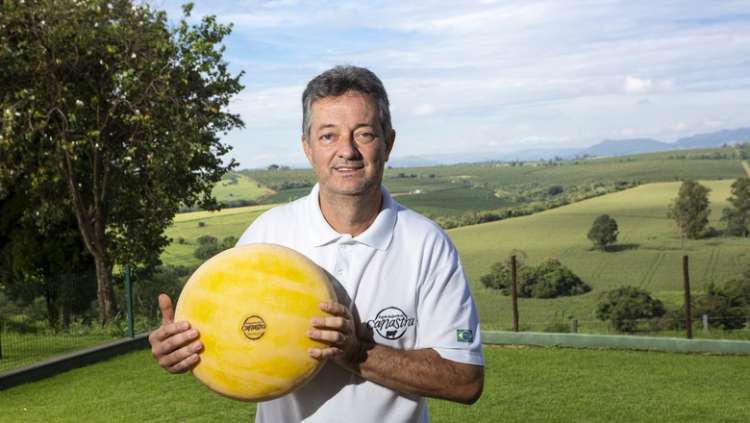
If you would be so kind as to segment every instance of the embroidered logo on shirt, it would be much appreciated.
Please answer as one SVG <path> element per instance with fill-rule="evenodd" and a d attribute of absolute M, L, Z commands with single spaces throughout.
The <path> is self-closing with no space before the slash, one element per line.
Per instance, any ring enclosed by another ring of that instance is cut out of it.
<path fill-rule="evenodd" d="M 399 308 L 391 306 L 383 309 L 379 311 L 375 318 L 368 321 L 368 325 L 383 338 L 390 340 L 395 340 L 401 338 L 409 327 L 415 326 L 415 317 L 409 317 Z"/>
<path fill-rule="evenodd" d="M 469 343 L 473 342 L 474 338 L 474 335 L 472 330 L 466 329 L 458 329 L 457 332 L 457 342 L 464 342 Z"/>

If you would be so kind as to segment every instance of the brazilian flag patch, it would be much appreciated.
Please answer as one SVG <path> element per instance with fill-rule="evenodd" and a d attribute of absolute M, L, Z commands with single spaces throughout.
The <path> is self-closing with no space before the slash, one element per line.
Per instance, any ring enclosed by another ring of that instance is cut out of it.
<path fill-rule="evenodd" d="M 464 342 L 469 343 L 473 342 L 474 338 L 474 335 L 472 330 L 466 329 L 458 329 L 457 332 L 457 341 L 460 342 Z"/>

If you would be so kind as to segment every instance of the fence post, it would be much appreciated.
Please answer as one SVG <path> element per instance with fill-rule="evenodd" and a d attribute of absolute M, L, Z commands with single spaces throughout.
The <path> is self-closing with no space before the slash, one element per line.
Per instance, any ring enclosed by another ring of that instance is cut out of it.
<path fill-rule="evenodd" d="M 3 327 L 3 321 L 4 320 L 0 319 L 0 359 L 4 358 L 3 357 L 2 352 L 2 345 Z"/>
<path fill-rule="evenodd" d="M 513 331 L 518 333 L 519 329 L 519 321 L 517 299 L 517 265 L 516 256 L 512 254 L 511 259 L 512 283 L 512 300 L 513 322 Z"/>
<path fill-rule="evenodd" d="M 128 337 L 133 338 L 134 336 L 134 328 L 132 300 L 132 285 L 130 275 L 130 270 L 128 264 L 124 264 L 124 279 L 126 291 L 127 313 L 128 332 L 127 333 Z"/>
<path fill-rule="evenodd" d="M 709 317 L 707 314 L 703 314 L 702 317 L 702 322 L 703 332 L 709 332 Z"/>
<path fill-rule="evenodd" d="M 576 319 L 572 319 L 571 322 L 571 333 L 577 333 L 578 331 L 578 320 Z"/>
<path fill-rule="evenodd" d="M 683 268 L 684 290 L 685 313 L 685 317 L 686 333 L 687 339 L 692 339 L 692 327 L 691 304 L 690 290 L 689 279 L 689 269 L 688 256 L 684 254 L 683 259 Z"/>

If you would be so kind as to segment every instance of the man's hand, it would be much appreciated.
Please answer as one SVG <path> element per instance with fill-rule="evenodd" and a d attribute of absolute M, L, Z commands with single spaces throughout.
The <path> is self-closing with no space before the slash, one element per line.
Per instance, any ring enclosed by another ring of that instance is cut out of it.
<path fill-rule="evenodd" d="M 347 307 L 341 304 L 333 302 L 320 303 L 320 309 L 331 315 L 324 317 L 314 317 L 311 322 L 312 328 L 308 331 L 308 335 L 311 339 L 328 344 L 328 348 L 312 348 L 308 351 L 311 357 L 321 360 L 331 358 L 346 367 L 352 366 L 361 349 L 361 343 L 357 335 L 351 314 Z"/>
<path fill-rule="evenodd" d="M 149 341 L 151 345 L 152 354 L 162 368 L 171 373 L 182 373 L 188 371 L 199 362 L 199 352 L 204 348 L 198 339 L 199 335 L 198 330 L 190 328 L 190 324 L 186 321 L 174 322 L 174 312 L 171 300 L 166 294 L 159 294 L 158 301 L 162 316 L 162 323 L 160 327 L 149 335 Z"/>

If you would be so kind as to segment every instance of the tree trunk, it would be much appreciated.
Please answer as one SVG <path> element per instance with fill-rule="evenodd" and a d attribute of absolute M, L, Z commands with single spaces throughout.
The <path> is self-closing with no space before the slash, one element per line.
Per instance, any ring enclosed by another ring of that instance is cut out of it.
<path fill-rule="evenodd" d="M 48 322 L 50 329 L 56 330 L 58 326 L 59 320 L 59 314 L 54 299 L 50 293 L 45 293 L 45 299 L 47 311 Z"/>
<path fill-rule="evenodd" d="M 111 273 L 111 267 L 107 255 L 105 228 L 105 212 L 99 207 L 101 203 L 96 200 L 100 196 L 96 191 L 93 196 L 95 205 L 87 206 L 79 189 L 72 166 L 70 155 L 63 150 L 63 162 L 61 166 L 72 198 L 73 209 L 85 246 L 94 258 L 97 282 L 97 297 L 100 323 L 104 324 L 113 319 L 117 313 L 117 309 L 110 277 Z"/>
<path fill-rule="evenodd" d="M 71 319 L 72 310 L 71 309 L 71 304 L 67 303 L 62 305 L 62 322 L 63 328 L 68 329 L 70 325 Z"/>
<path fill-rule="evenodd" d="M 99 311 L 100 324 L 104 324 L 113 319 L 117 313 L 117 307 L 114 296 L 114 292 L 111 281 L 111 269 L 105 259 L 97 254 L 93 254 L 96 268 L 97 284 L 97 299 Z"/>

